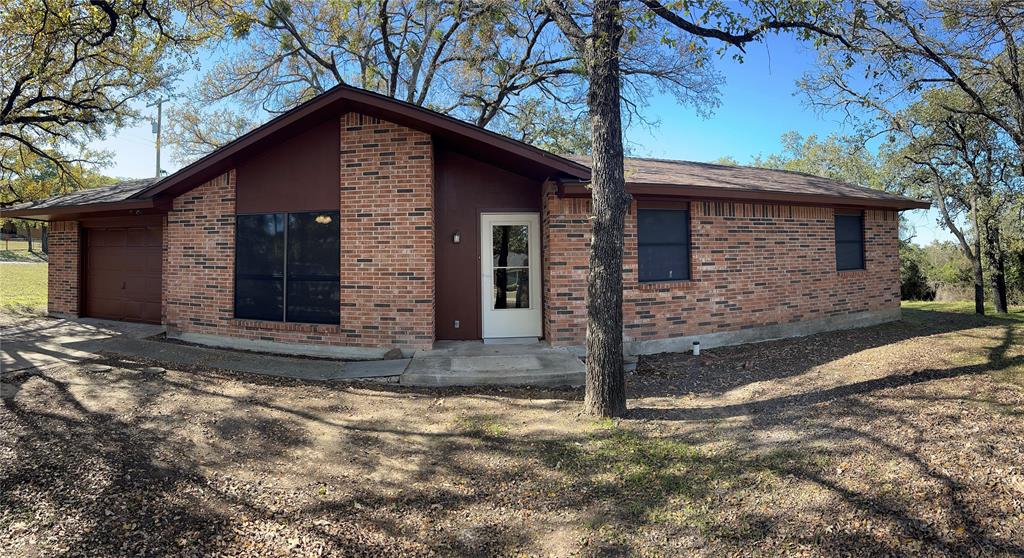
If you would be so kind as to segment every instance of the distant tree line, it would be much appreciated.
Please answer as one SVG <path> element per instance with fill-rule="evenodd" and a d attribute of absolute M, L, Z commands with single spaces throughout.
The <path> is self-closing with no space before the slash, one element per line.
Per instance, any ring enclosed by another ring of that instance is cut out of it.
<path fill-rule="evenodd" d="M 972 264 L 965 256 L 957 243 L 949 241 L 935 241 L 923 246 L 906 242 L 900 244 L 900 276 L 901 298 L 905 300 L 971 300 L 974 295 L 974 285 Z M 1012 243 L 1007 251 L 1009 255 L 1005 271 L 1007 280 L 1007 299 L 1009 305 L 1024 305 L 1024 243 Z M 994 299 L 991 283 L 986 289 L 986 299 Z M 990 270 L 992 265 L 986 261 L 984 267 Z"/>

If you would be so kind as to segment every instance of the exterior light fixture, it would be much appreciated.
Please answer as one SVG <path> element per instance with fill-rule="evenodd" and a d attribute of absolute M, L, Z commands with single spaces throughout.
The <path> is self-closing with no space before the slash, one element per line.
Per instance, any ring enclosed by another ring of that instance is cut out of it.
<path fill-rule="evenodd" d="M 452 242 L 455 244 L 459 244 L 461 241 L 461 236 L 459 231 L 455 231 L 452 236 Z"/>

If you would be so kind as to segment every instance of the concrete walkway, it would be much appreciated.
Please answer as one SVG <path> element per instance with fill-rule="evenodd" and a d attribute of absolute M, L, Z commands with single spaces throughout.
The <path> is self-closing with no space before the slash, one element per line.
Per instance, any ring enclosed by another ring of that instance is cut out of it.
<path fill-rule="evenodd" d="M 481 342 L 438 342 L 434 350 L 419 351 L 410 359 L 344 362 L 336 360 L 314 359 L 194 346 L 151 339 L 164 331 L 162 326 L 92 319 L 16 318 L 0 315 L 0 371 L 5 374 L 27 369 L 77 363 L 98 358 L 104 353 L 158 361 L 168 365 L 208 367 L 248 373 L 313 380 L 334 380 L 379 378 L 414 386 L 536 385 L 582 385 L 585 373 L 581 361 L 570 352 L 553 349 L 544 343 L 521 345 L 486 345 Z"/>

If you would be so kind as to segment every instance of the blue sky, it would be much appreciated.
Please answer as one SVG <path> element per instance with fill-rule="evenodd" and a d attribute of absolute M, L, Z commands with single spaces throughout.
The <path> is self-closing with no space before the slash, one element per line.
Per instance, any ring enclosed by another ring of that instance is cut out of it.
<path fill-rule="evenodd" d="M 767 43 L 751 46 L 742 64 L 727 58 L 717 62 L 717 69 L 726 77 L 721 92 L 721 105 L 710 118 L 700 118 L 692 107 L 680 106 L 672 95 L 656 95 L 651 98 L 645 114 L 659 123 L 654 129 L 637 126 L 628 129 L 626 135 L 636 156 L 705 161 L 728 155 L 745 164 L 755 154 L 769 154 L 781 151 L 780 135 L 793 129 L 805 136 L 816 134 L 823 136 L 850 131 L 844 124 L 842 115 L 837 113 L 821 114 L 806 105 L 805 97 L 797 92 L 795 81 L 814 66 L 815 55 L 810 48 L 787 36 L 777 36 L 768 38 Z M 121 131 L 99 144 L 115 153 L 114 165 L 106 171 L 111 175 L 126 178 L 153 176 L 155 164 L 155 139 L 148 122 Z M 926 244 L 934 239 L 953 240 L 952 236 L 938 225 L 936 211 L 913 210 L 905 213 L 916 232 L 915 243 Z M 161 166 L 169 172 L 179 168 L 165 149 Z"/>

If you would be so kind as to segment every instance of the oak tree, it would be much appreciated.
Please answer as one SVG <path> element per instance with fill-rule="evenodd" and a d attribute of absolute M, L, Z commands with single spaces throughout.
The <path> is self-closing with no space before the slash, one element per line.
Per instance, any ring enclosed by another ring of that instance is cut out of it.
<path fill-rule="evenodd" d="M 626 410 L 623 367 L 622 273 L 625 217 L 630 201 L 625 185 L 622 131 L 623 46 L 632 35 L 659 36 L 663 44 L 682 49 L 705 62 L 707 51 L 724 52 L 729 48 L 739 49 L 735 56 L 741 57 L 746 45 L 763 39 L 769 33 L 789 30 L 814 41 L 845 40 L 832 26 L 833 17 L 831 4 L 824 2 L 749 2 L 730 4 L 712 0 L 680 1 L 667 5 L 654 0 L 643 0 L 638 4 L 608 0 L 577 2 L 566 0 L 544 0 L 544 5 L 586 70 L 587 84 L 587 103 L 593 146 L 593 160 L 591 185 L 592 221 L 587 297 L 587 346 L 585 412 L 602 416 L 621 416 Z"/>
<path fill-rule="evenodd" d="M 3 201 L 8 204 L 25 200 L 22 179 L 33 175 L 43 165 L 60 177 L 60 182 L 77 184 L 79 166 L 100 162 L 103 154 L 89 149 L 89 143 L 113 128 L 121 127 L 139 116 L 133 103 L 164 87 L 186 60 L 186 55 L 200 40 L 186 31 L 188 18 L 172 0 L 25 0 L 5 3 L 0 16 L 0 102 L 0 180 L 5 191 Z"/>

